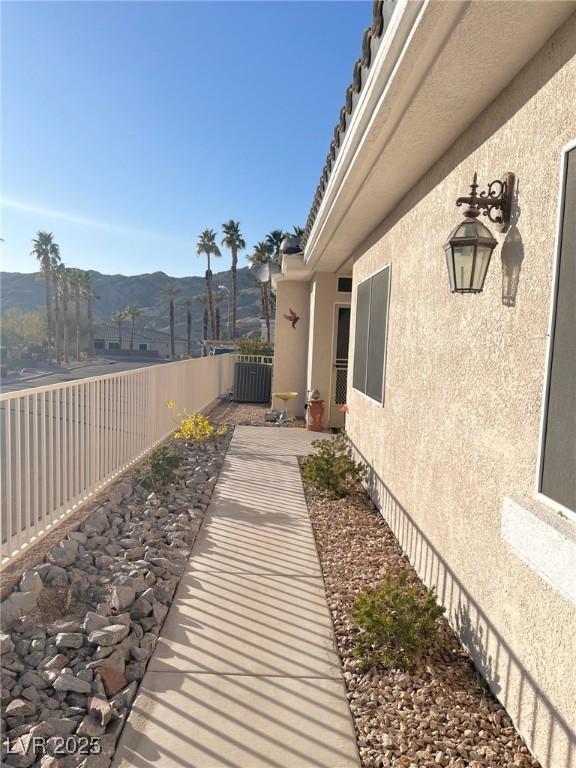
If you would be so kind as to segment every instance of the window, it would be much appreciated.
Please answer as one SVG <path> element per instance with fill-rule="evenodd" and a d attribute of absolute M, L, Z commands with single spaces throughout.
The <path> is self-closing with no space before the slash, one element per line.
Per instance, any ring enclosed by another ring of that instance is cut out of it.
<path fill-rule="evenodd" d="M 105 342 L 102 340 L 95 340 L 94 345 L 95 349 L 101 349 L 99 350 L 105 349 Z"/>
<path fill-rule="evenodd" d="M 576 283 L 576 146 L 572 146 L 564 156 L 555 285 L 554 290 L 544 417 L 543 422 L 539 486 L 540 492 L 565 508 L 576 512 L 576 395 L 576 306 L 573 296 Z"/>
<path fill-rule="evenodd" d="M 139 343 L 139 350 L 142 351 L 147 351 L 148 349 L 148 344 L 146 343 Z"/>
<path fill-rule="evenodd" d="M 352 277 L 338 277 L 338 292 L 345 293 L 351 293 L 352 289 Z"/>
<path fill-rule="evenodd" d="M 120 343 L 118 342 L 109 342 L 108 347 L 109 350 L 119 350 L 120 348 Z"/>
<path fill-rule="evenodd" d="M 388 266 L 358 285 L 356 301 L 356 318 L 353 372 L 353 388 L 382 404 L 384 397 L 384 375 L 390 280 L 390 267 Z"/>

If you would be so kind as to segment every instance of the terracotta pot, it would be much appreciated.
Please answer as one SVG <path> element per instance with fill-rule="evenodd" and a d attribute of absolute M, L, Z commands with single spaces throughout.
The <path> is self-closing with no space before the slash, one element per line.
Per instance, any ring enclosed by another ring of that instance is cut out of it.
<path fill-rule="evenodd" d="M 308 416 L 309 414 L 308 430 L 313 431 L 323 431 L 323 423 L 322 423 L 324 412 L 324 400 L 310 400 L 308 406 Z"/>

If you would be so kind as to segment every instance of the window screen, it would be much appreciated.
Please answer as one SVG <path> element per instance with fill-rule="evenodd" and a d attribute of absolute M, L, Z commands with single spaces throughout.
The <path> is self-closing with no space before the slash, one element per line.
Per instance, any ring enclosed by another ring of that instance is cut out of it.
<path fill-rule="evenodd" d="M 352 290 L 352 277 L 339 277 L 338 280 L 338 292 L 346 293 L 350 293 Z"/>
<path fill-rule="evenodd" d="M 573 299 L 576 282 L 576 147 L 566 154 L 564 186 L 561 215 L 561 227 L 557 271 L 554 317 L 545 422 L 544 427 L 541 484 L 541 492 L 551 499 L 576 512 L 576 304 Z"/>
<path fill-rule="evenodd" d="M 383 402 L 384 369 L 387 327 L 389 286 L 390 269 L 387 267 L 359 285 L 357 292 L 355 342 L 353 377 L 353 387 L 379 402 Z"/>

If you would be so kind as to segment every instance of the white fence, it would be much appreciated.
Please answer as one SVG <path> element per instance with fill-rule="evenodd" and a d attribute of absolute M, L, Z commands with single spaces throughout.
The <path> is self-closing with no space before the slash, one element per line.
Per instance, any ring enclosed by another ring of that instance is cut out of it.
<path fill-rule="evenodd" d="M 237 354 L 235 358 L 237 362 L 264 364 L 272 366 L 273 364 L 273 356 L 261 355 L 241 354 Z"/>
<path fill-rule="evenodd" d="M 234 355 L 222 355 L 152 366 L 121 373 L 107 375 L 0 395 L 0 448 L 2 455 L 0 498 L 1 504 L 0 527 L 3 561 L 11 557 L 104 486 L 170 434 L 177 427 L 178 413 L 199 411 L 218 396 L 230 392 L 232 387 Z M 176 405 L 168 407 L 170 400 Z"/>

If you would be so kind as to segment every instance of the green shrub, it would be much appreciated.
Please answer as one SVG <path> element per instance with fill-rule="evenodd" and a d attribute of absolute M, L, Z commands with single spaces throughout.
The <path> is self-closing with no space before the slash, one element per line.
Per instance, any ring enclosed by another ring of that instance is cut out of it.
<path fill-rule="evenodd" d="M 417 660 L 434 642 L 438 629 L 438 620 L 443 614 L 445 609 L 437 604 L 437 597 L 434 589 L 423 593 L 418 584 L 409 581 L 410 572 L 405 571 L 397 575 L 388 575 L 376 589 L 368 589 L 361 593 L 356 600 L 351 613 L 351 620 L 362 630 L 356 640 L 355 655 L 361 659 L 365 669 L 376 664 L 411 668 Z"/>
<path fill-rule="evenodd" d="M 152 454 L 141 479 L 142 485 L 147 489 L 156 491 L 175 481 L 175 470 L 179 467 L 182 462 L 182 458 L 171 450 L 168 446 L 163 446 L 158 449 Z"/>
<path fill-rule="evenodd" d="M 268 356 L 273 355 L 274 352 L 273 347 L 270 343 L 253 338 L 243 338 L 236 341 L 236 349 L 238 353 L 243 355 Z"/>
<path fill-rule="evenodd" d="M 344 434 L 341 433 L 330 439 L 316 440 L 312 444 L 317 451 L 303 461 L 303 475 L 305 483 L 313 487 L 324 491 L 334 498 L 340 498 L 346 495 L 350 483 L 359 482 L 365 477 L 366 469 L 362 464 L 354 460 L 349 442 Z"/>

